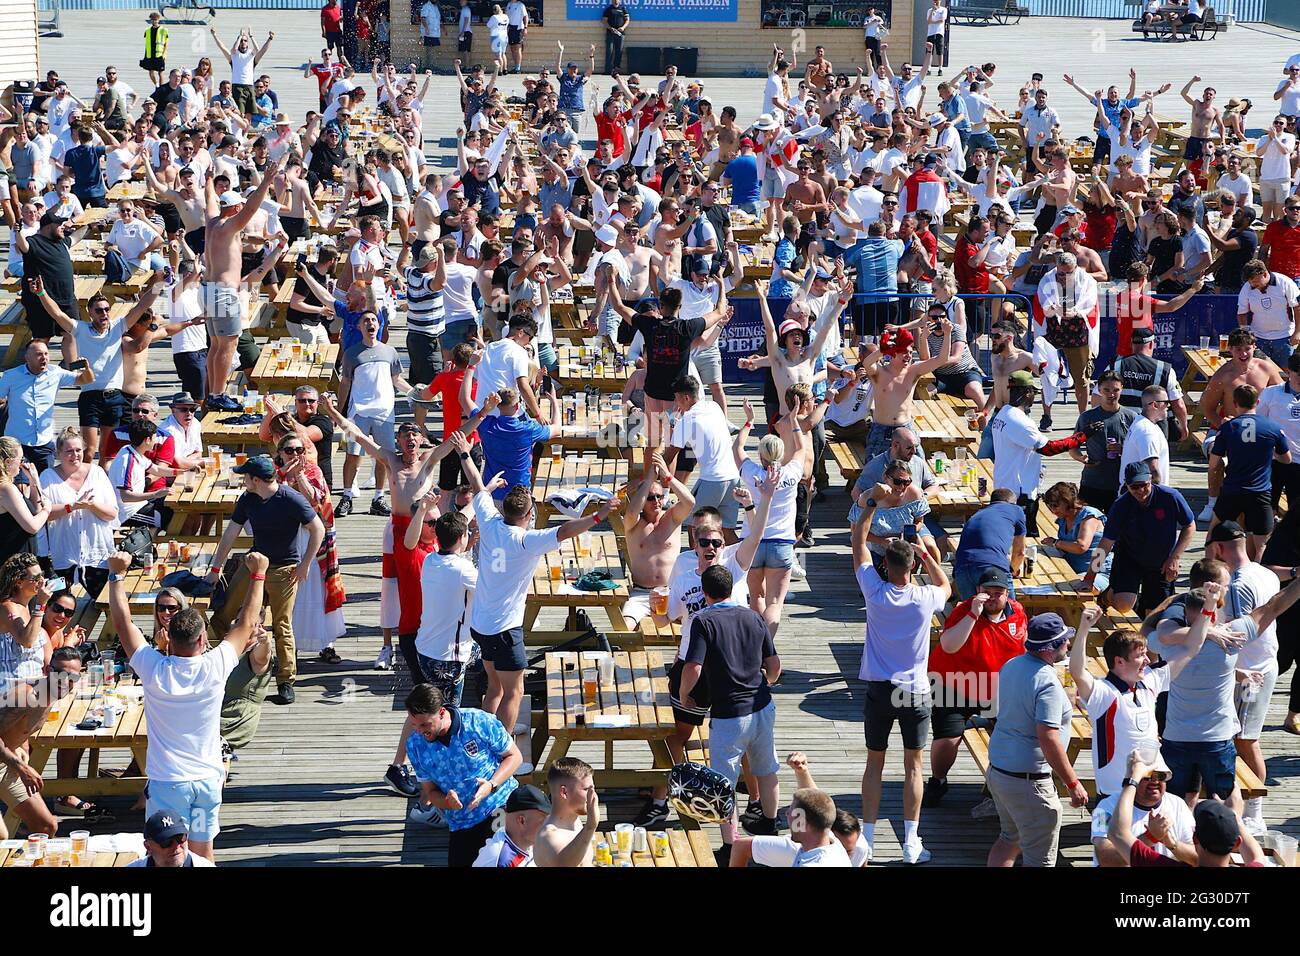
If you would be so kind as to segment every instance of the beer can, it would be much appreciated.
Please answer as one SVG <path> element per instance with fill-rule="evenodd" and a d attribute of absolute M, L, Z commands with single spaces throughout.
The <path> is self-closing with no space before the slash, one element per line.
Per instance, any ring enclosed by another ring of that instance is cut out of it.
<path fill-rule="evenodd" d="M 594 855 L 594 861 L 597 866 L 608 866 L 612 865 L 612 854 L 608 842 L 602 841 L 596 844 Z"/>
<path fill-rule="evenodd" d="M 982 498 L 986 496 L 988 492 L 988 481 L 986 477 L 980 476 L 978 479 L 978 495 Z"/>
<path fill-rule="evenodd" d="M 668 856 L 670 851 L 670 844 L 668 834 L 662 831 L 656 831 L 652 837 L 653 855 L 658 858 L 664 858 Z"/>

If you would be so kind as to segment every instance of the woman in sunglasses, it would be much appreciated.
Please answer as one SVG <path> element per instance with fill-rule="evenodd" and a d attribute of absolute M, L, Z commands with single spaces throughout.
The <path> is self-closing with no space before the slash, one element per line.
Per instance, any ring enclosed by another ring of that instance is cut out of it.
<path fill-rule="evenodd" d="M 0 438 L 0 555 L 10 555 L 32 550 L 32 538 L 48 522 L 49 506 L 44 500 L 36 469 L 24 459 L 22 446 L 15 438 L 5 436 Z M 20 473 L 26 476 L 27 485 L 22 489 L 14 482 Z"/>
<path fill-rule="evenodd" d="M 339 564 L 332 498 L 319 466 L 309 458 L 314 452 L 312 443 L 303 439 L 295 428 L 294 433 L 281 437 L 277 443 L 277 474 L 279 481 L 303 495 L 316 511 L 325 527 L 325 535 L 307 580 L 299 586 L 293 612 L 294 635 L 298 635 L 299 654 L 317 650 L 319 661 L 335 665 L 341 661 L 333 643 L 347 632 L 342 609 L 346 599 Z M 299 550 L 307 545 L 307 530 L 299 528 Z"/>
<path fill-rule="evenodd" d="M 926 550 L 937 562 L 942 560 L 940 552 L 924 520 L 931 511 L 924 493 L 913 483 L 911 469 L 907 462 L 893 459 L 886 467 L 883 481 L 875 486 L 868 497 L 874 502 L 874 507 L 868 506 L 864 510 L 870 510 L 867 542 L 879 570 L 883 569 L 883 560 L 886 548 L 890 542 L 900 537 Z"/>
<path fill-rule="evenodd" d="M 46 606 L 52 595 L 35 555 L 28 551 L 9 556 L 0 567 L 0 681 L 13 677 L 24 664 L 34 665 L 39 669 L 44 667 L 45 655 L 44 647 L 46 640 L 41 625 Z"/>

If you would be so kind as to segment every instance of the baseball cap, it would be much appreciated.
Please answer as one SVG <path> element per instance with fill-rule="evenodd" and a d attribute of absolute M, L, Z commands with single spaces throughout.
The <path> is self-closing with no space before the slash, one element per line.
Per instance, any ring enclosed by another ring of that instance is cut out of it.
<path fill-rule="evenodd" d="M 180 835 L 188 835 L 188 828 L 182 816 L 167 810 L 161 810 L 156 812 L 147 819 L 144 826 L 144 837 L 152 842 L 160 843 Z"/>
<path fill-rule="evenodd" d="M 1040 390 L 1041 386 L 1037 379 L 1028 370 L 1020 370 L 1010 374 L 1008 378 L 1008 384 L 1012 387 L 1020 387 Z"/>
<path fill-rule="evenodd" d="M 226 148 L 239 145 L 239 140 L 232 135 L 226 134 L 219 143 L 219 148 Z"/>
<path fill-rule="evenodd" d="M 569 61 L 566 65 L 566 69 L 575 69 L 579 66 L 576 61 Z"/>
<path fill-rule="evenodd" d="M 1137 461 L 1129 464 L 1125 470 L 1124 479 L 1126 485 L 1131 484 L 1149 481 L 1152 479 L 1152 473 L 1145 461 Z"/>
<path fill-rule="evenodd" d="M 1246 538 L 1246 533 L 1237 522 L 1229 520 L 1219 523 L 1209 532 L 1208 539 L 1209 543 L 1219 543 L 1240 540 Z"/>
<path fill-rule="evenodd" d="M 784 338 L 788 333 L 796 331 L 804 332 L 804 326 L 798 321 L 794 319 L 787 319 L 781 323 L 778 332 L 778 341 Z"/>
<path fill-rule="evenodd" d="M 743 137 L 740 141 L 740 147 L 743 148 L 754 149 L 755 145 L 753 140 L 749 137 Z"/>
<path fill-rule="evenodd" d="M 248 459 L 243 465 L 237 466 L 232 470 L 234 474 L 249 475 L 266 480 L 273 478 L 275 474 L 275 464 L 269 455 L 258 455 Z"/>
<path fill-rule="evenodd" d="M 815 272 L 815 278 L 820 280 L 827 281 L 832 279 L 832 274 L 818 265 Z"/>
<path fill-rule="evenodd" d="M 535 810 L 550 814 L 553 808 L 547 796 L 538 788 L 532 785 L 520 785 L 508 797 L 505 807 L 506 813 L 512 813 Z"/>
<path fill-rule="evenodd" d="M 219 196 L 219 204 L 221 208 L 231 208 L 243 205 L 245 201 L 244 197 L 237 192 L 230 190 Z"/>
<path fill-rule="evenodd" d="M 420 251 L 416 257 L 415 264 L 417 267 L 421 267 L 436 259 L 437 251 L 434 244 L 426 244 Z"/>
<path fill-rule="evenodd" d="M 1008 572 L 995 568 L 987 568 L 981 576 L 978 582 L 978 586 L 982 587 L 987 586 L 994 586 L 1009 590 L 1011 585 L 1010 576 Z"/>
<path fill-rule="evenodd" d="M 709 271 L 709 264 L 705 257 L 698 255 L 688 256 L 688 260 L 684 265 L 683 271 L 688 275 L 701 274 L 707 274 Z"/>
<path fill-rule="evenodd" d="M 1060 615 L 1054 612 L 1046 612 L 1035 616 L 1029 620 L 1026 638 L 1026 648 L 1033 650 L 1042 649 L 1048 646 L 1069 638 L 1074 635 L 1075 629 L 1066 626 Z"/>
<path fill-rule="evenodd" d="M 940 160 L 938 153 L 929 153 L 924 157 L 923 166 L 928 167 L 937 166 Z"/>
<path fill-rule="evenodd" d="M 1155 333 L 1153 329 L 1145 327 L 1141 327 L 1133 330 L 1131 340 L 1133 343 L 1149 341 L 1155 339 Z"/>
<path fill-rule="evenodd" d="M 1193 812 L 1195 826 L 1194 835 L 1197 843 L 1211 853 L 1222 855 L 1230 853 L 1240 838 L 1240 825 L 1233 811 L 1223 803 L 1213 799 L 1208 799 L 1198 803 Z"/>
<path fill-rule="evenodd" d="M 39 221 L 39 227 L 45 227 L 55 225 L 59 225 L 67 222 L 68 218 L 59 215 L 53 211 L 48 211 L 43 215 Z"/>
<path fill-rule="evenodd" d="M 905 354 L 913 344 L 915 338 L 908 329 L 886 331 L 880 338 L 880 348 L 883 354 L 891 356 Z"/>

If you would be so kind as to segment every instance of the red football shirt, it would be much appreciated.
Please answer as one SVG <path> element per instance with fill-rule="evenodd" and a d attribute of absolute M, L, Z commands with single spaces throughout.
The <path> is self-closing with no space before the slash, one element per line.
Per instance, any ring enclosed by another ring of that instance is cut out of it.
<path fill-rule="evenodd" d="M 320 13 L 322 29 L 324 33 L 342 33 L 342 9 L 340 4 L 333 6 L 326 6 L 322 8 Z"/>
<path fill-rule="evenodd" d="M 1123 357 L 1132 354 L 1132 334 L 1136 328 L 1153 328 L 1153 309 L 1158 301 L 1144 290 L 1134 290 L 1131 286 L 1116 296 L 1116 311 L 1118 326 L 1117 356 Z"/>
<path fill-rule="evenodd" d="M 461 426 L 464 416 L 464 411 L 460 403 L 460 393 L 466 370 L 453 368 L 442 372 L 435 376 L 427 387 L 426 398 L 432 398 L 442 394 L 443 439 L 445 440 Z M 476 398 L 478 383 L 477 378 L 473 383 L 471 397 Z M 470 443 L 478 442 L 478 436 L 475 432 L 468 436 Z"/>
<path fill-rule="evenodd" d="M 972 265 L 971 260 L 979 253 L 980 248 L 969 241 L 967 236 L 964 232 L 956 243 L 954 255 L 954 267 L 959 291 L 965 293 L 989 293 L 989 269 L 983 262 L 979 266 Z"/>
<path fill-rule="evenodd" d="M 1282 218 L 1269 223 L 1260 242 L 1271 247 L 1267 264 L 1270 270 L 1294 279 L 1300 276 L 1300 225 L 1292 229 Z"/>
<path fill-rule="evenodd" d="M 1022 605 L 1009 599 L 1003 621 L 995 623 L 982 616 L 974 624 L 967 642 L 956 653 L 949 653 L 937 644 L 930 650 L 929 671 L 941 677 L 945 687 L 960 689 L 968 687 L 989 695 L 987 699 L 978 701 L 967 699 L 968 704 L 988 704 L 995 698 L 997 674 L 1006 662 L 1024 652 L 1024 642 L 1027 629 L 1027 617 Z M 946 631 L 970 613 L 971 601 L 967 600 L 957 605 L 943 624 Z"/>
<path fill-rule="evenodd" d="M 110 462 L 129 442 L 125 428 L 120 428 L 111 432 L 103 438 L 102 446 L 101 462 Z M 156 444 L 153 450 L 146 457 L 152 462 L 170 467 L 175 466 L 176 456 L 174 436 L 168 435 L 161 444 Z M 146 490 L 152 492 L 167 486 L 167 479 L 159 477 L 154 479 L 147 485 Z"/>

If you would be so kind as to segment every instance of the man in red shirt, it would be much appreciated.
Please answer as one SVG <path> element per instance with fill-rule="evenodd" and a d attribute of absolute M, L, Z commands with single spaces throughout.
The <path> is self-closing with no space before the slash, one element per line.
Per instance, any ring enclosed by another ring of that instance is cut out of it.
<path fill-rule="evenodd" d="M 464 415 L 461 399 L 462 388 L 469 366 L 477 361 L 480 356 L 469 343 L 459 343 L 452 351 L 452 367 L 437 374 L 427 387 L 423 400 L 431 402 L 438 395 L 442 395 L 443 440 L 447 440 L 461 427 Z M 449 455 L 441 460 L 438 485 L 442 498 L 441 506 L 444 511 L 453 510 L 448 500 L 457 487 L 466 482 L 458 455 Z M 470 455 L 475 464 L 482 468 L 484 458 L 477 430 L 467 436 L 470 443 Z M 478 382 L 471 382 L 471 401 L 475 400 Z"/>
<path fill-rule="evenodd" d="M 304 72 L 304 78 L 315 77 L 318 83 L 320 111 L 324 112 L 328 104 L 327 94 L 334 82 L 343 76 L 344 68 L 344 62 L 332 62 L 332 55 L 329 48 L 321 49 L 321 63 L 309 63 Z"/>
<path fill-rule="evenodd" d="M 159 439 L 146 455 L 152 463 L 148 471 L 149 483 L 146 488 L 149 493 L 166 487 L 169 478 L 182 471 L 197 467 L 197 463 L 182 462 L 178 467 L 174 437 L 169 434 L 163 439 L 163 433 L 159 431 Z M 104 437 L 100 460 L 105 463 L 112 461 L 121 449 L 130 443 L 125 423 Z M 159 407 L 155 398 L 148 394 L 140 394 L 133 400 L 131 410 L 132 418 L 138 420 L 145 419 L 159 426 Z"/>
<path fill-rule="evenodd" d="M 1295 279 L 1300 278 L 1300 196 L 1291 196 L 1285 201 L 1283 218 L 1272 221 L 1265 230 L 1262 237 L 1257 258 L 1265 260 L 1270 271 Z"/>
<path fill-rule="evenodd" d="M 954 253 L 954 269 L 960 293 L 985 294 L 989 292 L 989 270 L 985 261 L 992 244 L 992 233 L 989 220 L 981 216 L 972 216 L 967 229 L 957 240 Z"/>
<path fill-rule="evenodd" d="M 618 159 L 626 149 L 625 129 L 632 116 L 632 111 L 619 112 L 619 100 L 612 96 L 606 100 L 604 108 L 596 118 L 597 140 L 610 140 L 612 156 Z"/>
<path fill-rule="evenodd" d="M 926 785 L 922 801 L 922 807 L 937 807 L 948 789 L 946 776 L 955 761 L 967 720 L 990 709 L 997 697 L 997 678 L 1003 663 L 1023 653 L 1028 621 L 1023 607 L 1009 596 L 1010 581 L 1007 572 L 997 568 L 988 568 L 980 578 L 977 591 L 971 598 L 956 605 L 944 624 L 944 630 L 938 645 L 931 650 L 929 661 L 930 678 L 936 697 L 932 713 L 933 742 L 931 749 L 932 775 Z"/>
<path fill-rule="evenodd" d="M 1147 835 L 1169 847 L 1177 857 L 1189 857 L 1194 853 L 1199 868 L 1225 868 L 1231 865 L 1231 853 L 1239 852 L 1246 867 L 1264 867 L 1264 853 L 1258 842 L 1242 824 L 1236 812 L 1224 803 L 1210 797 L 1197 803 L 1193 811 L 1195 824 L 1193 848 L 1178 844 L 1165 821 L 1156 813 L 1149 817 Z M 1127 775 L 1109 825 L 1108 838 L 1114 847 L 1127 857 L 1131 867 L 1186 867 L 1190 864 L 1164 856 L 1133 836 L 1132 815 L 1138 785 L 1153 769 L 1140 761 L 1138 750 L 1129 756 Z"/>
<path fill-rule="evenodd" d="M 344 57 L 343 32 L 343 12 L 338 0 L 327 0 L 325 6 L 321 9 L 320 14 L 322 35 L 327 43 L 327 47 L 336 51 L 340 57 Z"/>
<path fill-rule="evenodd" d="M 1167 301 L 1158 300 L 1149 294 L 1147 281 L 1149 273 L 1147 265 L 1142 262 L 1134 262 L 1129 267 L 1127 276 L 1128 286 L 1116 295 L 1114 313 L 1117 319 L 1118 340 L 1116 357 L 1123 357 L 1133 354 L 1132 337 L 1134 331 L 1139 328 L 1154 329 L 1153 315 L 1177 312 L 1194 294 L 1203 288 L 1205 280 L 1199 279 L 1178 296 Z"/>

